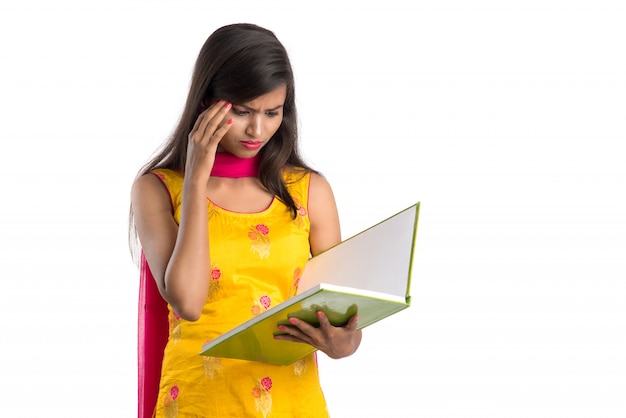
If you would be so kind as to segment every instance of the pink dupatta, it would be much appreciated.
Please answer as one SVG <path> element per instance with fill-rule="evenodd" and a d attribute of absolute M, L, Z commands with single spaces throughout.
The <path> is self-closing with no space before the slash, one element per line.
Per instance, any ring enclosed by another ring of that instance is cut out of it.
<path fill-rule="evenodd" d="M 168 313 L 167 304 L 161 296 L 143 253 L 142 251 L 140 266 L 140 281 L 138 315 L 138 418 L 152 418 L 157 400 L 160 380 L 163 353 L 168 337 Z"/>

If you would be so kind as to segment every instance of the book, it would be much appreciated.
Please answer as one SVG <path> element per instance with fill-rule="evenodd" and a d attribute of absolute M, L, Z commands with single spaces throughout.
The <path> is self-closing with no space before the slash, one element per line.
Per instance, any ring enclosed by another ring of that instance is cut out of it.
<path fill-rule="evenodd" d="M 296 295 L 203 345 L 200 355 L 241 359 L 281 365 L 288 365 L 317 350 L 311 345 L 274 339 L 280 324 L 289 325 L 289 318 L 296 317 L 318 327 L 317 311 L 323 311 L 333 326 L 344 326 L 353 315 L 358 314 L 359 318 L 357 329 L 361 329 L 410 307 L 410 286 L 420 202 L 413 205 L 319 254 L 309 259 L 302 274 Z"/>

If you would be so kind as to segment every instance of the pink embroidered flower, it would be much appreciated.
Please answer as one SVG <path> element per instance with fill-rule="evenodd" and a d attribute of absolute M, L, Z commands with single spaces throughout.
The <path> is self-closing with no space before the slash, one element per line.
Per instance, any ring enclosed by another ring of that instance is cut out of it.
<path fill-rule="evenodd" d="M 179 390 L 178 386 L 172 386 L 170 390 L 170 395 L 173 400 L 176 400 L 179 394 Z"/>
<path fill-rule="evenodd" d="M 295 269 L 294 274 L 294 279 L 293 286 L 296 287 L 299 285 L 299 280 L 300 282 L 302 272 L 300 268 L 299 267 Z"/>
<path fill-rule="evenodd" d="M 260 298 L 260 300 L 261 304 L 266 308 L 264 309 L 268 309 L 271 304 L 271 300 L 269 296 L 265 295 Z"/>
<path fill-rule="evenodd" d="M 273 400 L 271 395 L 269 391 L 272 386 L 272 382 L 269 377 L 265 377 L 258 382 L 254 384 L 256 385 L 252 388 L 252 395 L 254 399 L 255 410 L 261 413 L 264 418 L 266 418 L 271 413 Z"/>
<path fill-rule="evenodd" d="M 220 279 L 222 275 L 221 271 L 216 264 L 211 266 L 211 278 L 209 283 L 208 298 L 213 299 L 220 289 Z"/>
<path fill-rule="evenodd" d="M 266 391 L 269 391 L 272 387 L 272 381 L 270 377 L 265 377 L 261 380 L 261 384 Z"/>
<path fill-rule="evenodd" d="M 261 259 L 269 258 L 271 245 L 269 234 L 269 229 L 266 225 L 262 224 L 258 224 L 255 226 L 251 226 L 249 231 L 248 236 L 252 242 L 250 248 L 252 252 L 257 253 Z"/>
<path fill-rule="evenodd" d="M 256 225 L 255 229 L 261 233 L 261 234 L 266 235 L 269 233 L 269 229 L 266 225 L 262 224 L 257 224 L 259 225 Z"/>

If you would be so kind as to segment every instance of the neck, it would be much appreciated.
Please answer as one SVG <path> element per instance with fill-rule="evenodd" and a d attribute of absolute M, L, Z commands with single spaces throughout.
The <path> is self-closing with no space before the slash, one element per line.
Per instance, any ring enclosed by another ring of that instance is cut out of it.
<path fill-rule="evenodd" d="M 216 152 L 214 165 L 210 176 L 219 177 L 237 178 L 248 177 L 258 177 L 259 163 L 260 158 L 258 154 L 251 158 L 241 158 L 226 152 Z"/>

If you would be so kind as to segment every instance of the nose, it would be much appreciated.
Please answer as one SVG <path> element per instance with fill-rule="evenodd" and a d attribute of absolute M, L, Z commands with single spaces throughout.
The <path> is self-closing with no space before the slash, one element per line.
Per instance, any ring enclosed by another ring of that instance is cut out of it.
<path fill-rule="evenodd" d="M 262 114 L 256 113 L 250 116 L 248 125 L 246 129 L 246 134 L 253 138 L 260 138 L 262 133 Z"/>

